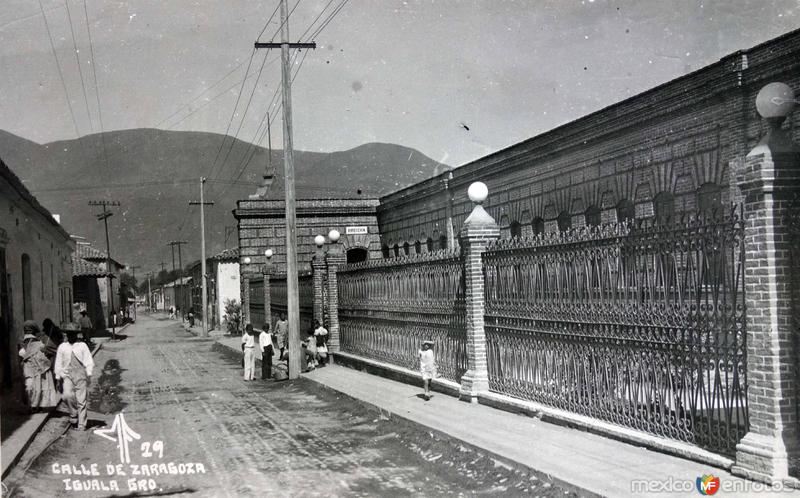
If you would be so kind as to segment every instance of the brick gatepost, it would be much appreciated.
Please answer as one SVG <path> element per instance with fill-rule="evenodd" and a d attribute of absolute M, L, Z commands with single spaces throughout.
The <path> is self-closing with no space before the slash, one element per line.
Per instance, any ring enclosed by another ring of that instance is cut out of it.
<path fill-rule="evenodd" d="M 247 273 L 243 273 L 241 276 L 241 284 L 242 294 L 241 296 L 242 310 L 241 314 L 242 318 L 242 330 L 250 321 L 250 275 Z"/>
<path fill-rule="evenodd" d="M 469 197 L 475 205 L 470 215 L 464 222 L 459 237 L 464 271 L 468 370 L 461 378 L 460 399 L 476 403 L 479 394 L 488 391 L 488 377 L 486 347 L 484 327 L 484 280 L 482 254 L 489 242 L 499 238 L 500 231 L 496 222 L 485 210 L 482 205 L 488 194 L 487 186 L 480 182 L 471 184 L 468 190 Z"/>
<path fill-rule="evenodd" d="M 339 236 L 338 231 L 332 230 L 331 233 L 336 232 L 335 237 L 328 236 L 331 242 L 325 257 L 327 266 L 328 288 L 328 300 L 329 340 L 328 347 L 330 353 L 338 353 L 340 349 L 339 322 L 338 317 L 338 286 L 337 275 L 338 267 L 344 265 L 346 261 L 346 257 L 342 250 L 341 245 L 337 243 Z M 333 356 L 331 356 L 331 361 L 333 361 Z"/>
<path fill-rule="evenodd" d="M 271 289 L 270 278 L 272 271 L 272 260 L 271 262 L 272 253 L 271 249 L 265 252 L 267 261 L 266 264 L 262 266 L 263 286 L 264 319 L 266 324 L 269 324 L 270 328 L 272 328 L 271 305 Z"/>
<path fill-rule="evenodd" d="M 320 235 L 315 238 L 315 243 L 317 247 L 311 263 L 313 275 L 313 318 L 320 323 L 324 323 L 324 283 L 326 267 L 324 244 L 325 238 Z"/>
<path fill-rule="evenodd" d="M 796 477 L 800 463 L 800 433 L 798 429 L 798 331 L 793 319 L 792 273 L 791 244 L 788 215 L 793 201 L 800 192 L 800 150 L 779 127 L 793 107 L 794 95 L 788 86 L 773 82 L 759 92 L 756 103 L 759 114 L 767 121 L 769 132 L 747 156 L 743 169 L 739 174 L 739 186 L 744 197 L 745 224 L 745 289 L 747 322 L 747 388 L 749 431 L 737 446 L 736 461 L 733 473 L 764 482 L 787 481 L 790 473 Z"/>

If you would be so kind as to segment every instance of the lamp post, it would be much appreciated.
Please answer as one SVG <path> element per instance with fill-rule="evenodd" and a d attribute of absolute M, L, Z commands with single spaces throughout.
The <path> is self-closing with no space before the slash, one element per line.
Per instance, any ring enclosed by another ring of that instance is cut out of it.
<path fill-rule="evenodd" d="M 242 327 L 244 328 L 250 321 L 250 281 L 249 283 L 250 275 L 244 268 L 241 272 L 242 278 L 242 295 L 241 299 L 242 307 Z M 250 257 L 243 258 L 243 263 L 249 267 L 252 261 Z"/>
<path fill-rule="evenodd" d="M 324 287 L 325 253 L 323 247 L 325 243 L 325 237 L 322 235 L 318 235 L 313 239 L 317 249 L 312 259 L 313 281 L 313 312 L 314 320 L 320 323 L 324 322 Z"/>
<path fill-rule="evenodd" d="M 338 305 L 338 289 L 337 276 L 338 266 L 345 264 L 345 258 L 340 245 L 338 242 L 341 235 L 338 230 L 334 229 L 328 233 L 328 238 L 330 245 L 325 256 L 327 267 L 329 311 L 328 309 L 329 339 L 329 348 L 330 360 L 333 364 L 334 358 L 334 354 L 339 352 L 340 339 L 339 334 Z"/>

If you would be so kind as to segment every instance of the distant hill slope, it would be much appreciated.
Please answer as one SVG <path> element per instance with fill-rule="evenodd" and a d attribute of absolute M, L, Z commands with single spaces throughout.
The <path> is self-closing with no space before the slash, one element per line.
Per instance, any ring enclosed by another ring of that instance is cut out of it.
<path fill-rule="evenodd" d="M 126 263 L 140 265 L 146 270 L 155 269 L 162 260 L 171 268 L 171 254 L 166 242 L 180 238 L 189 241 L 183 252 L 183 263 L 199 258 L 199 213 L 197 207 L 189 207 L 188 202 L 199 198 L 199 177 L 209 177 L 205 196 L 216 205 L 206 209 L 207 251 L 209 255 L 225 248 L 225 227 L 236 225 L 231 213 L 236 202 L 254 193 L 266 167 L 268 150 L 213 133 L 137 129 L 104 133 L 105 148 L 100 134 L 42 145 L 0 130 L 0 156 L 51 213 L 59 214 L 66 229 L 74 234 L 84 236 L 101 248 L 105 246 L 102 224 L 94 218 L 98 209 L 87 205 L 90 200 L 113 199 L 122 203 L 109 222 L 112 256 Z M 327 153 L 295 151 L 295 157 L 298 198 L 344 197 L 349 198 L 380 196 L 423 180 L 447 167 L 412 149 L 393 144 L 371 143 L 346 151 Z M 277 175 L 269 197 L 283 197 L 282 150 L 272 150 L 272 161 Z M 224 138 L 217 164 L 227 155 L 224 168 L 211 169 Z M 227 246 L 235 246 L 237 241 L 230 239 Z M 229 184 L 232 178 L 238 178 L 237 183 Z"/>

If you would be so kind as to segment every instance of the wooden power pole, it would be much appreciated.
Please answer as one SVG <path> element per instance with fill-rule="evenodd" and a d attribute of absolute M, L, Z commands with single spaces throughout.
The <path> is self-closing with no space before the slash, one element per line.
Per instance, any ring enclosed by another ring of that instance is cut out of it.
<path fill-rule="evenodd" d="M 295 179 L 293 152 L 291 99 L 291 84 L 290 49 L 309 48 L 317 48 L 315 43 L 289 43 L 288 0 L 281 0 L 281 43 L 269 43 L 255 42 L 255 48 L 281 48 L 282 73 L 283 144 L 285 193 L 286 240 L 287 260 L 287 296 L 289 355 L 289 379 L 299 378 L 301 357 L 299 321 L 299 307 L 296 226 Z"/>
<path fill-rule="evenodd" d="M 202 288 L 201 301 L 202 323 L 202 337 L 208 337 L 208 318 L 207 293 L 206 270 L 206 257 L 205 240 L 204 217 L 204 205 L 214 205 L 214 202 L 205 202 L 204 197 L 204 184 L 206 181 L 206 177 L 200 177 L 200 202 L 190 201 L 190 205 L 200 205 L 201 235 L 201 276 Z"/>
<path fill-rule="evenodd" d="M 178 266 L 179 274 L 177 282 L 178 282 L 174 287 L 174 291 L 176 303 L 176 310 L 180 310 L 181 322 L 183 322 L 183 315 L 186 310 L 182 307 L 183 303 L 183 272 L 181 252 L 181 246 L 188 243 L 187 241 L 171 241 L 167 244 L 173 248 L 173 271 L 175 270 L 174 251 L 176 245 L 178 249 Z"/>
<path fill-rule="evenodd" d="M 110 244 L 109 240 L 108 225 L 107 219 L 114 214 L 106 209 L 109 206 L 120 206 L 119 201 L 109 201 L 103 200 L 101 201 L 89 201 L 89 206 L 102 206 L 103 212 L 96 215 L 97 219 L 104 222 L 106 244 L 107 248 L 107 265 L 106 269 L 108 276 L 108 281 L 107 296 L 110 313 L 108 317 L 112 328 L 112 338 L 116 339 L 115 332 L 116 311 L 115 309 L 113 295 L 113 272 L 111 266 Z"/>
<path fill-rule="evenodd" d="M 134 315 L 133 319 L 135 323 L 137 316 L 137 312 L 136 307 L 137 309 L 136 299 L 137 295 L 136 282 L 137 284 L 135 275 L 136 269 L 141 268 L 141 266 L 133 265 L 128 267 L 130 268 L 132 272 L 132 276 L 135 284 L 133 288 L 134 296 Z"/>

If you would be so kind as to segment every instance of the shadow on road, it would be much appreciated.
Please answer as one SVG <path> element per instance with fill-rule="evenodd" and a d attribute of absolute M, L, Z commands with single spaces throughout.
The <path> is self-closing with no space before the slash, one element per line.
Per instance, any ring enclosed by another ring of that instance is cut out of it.
<path fill-rule="evenodd" d="M 121 400 L 121 393 L 126 390 L 120 385 L 122 378 L 122 372 L 127 371 L 121 367 L 117 359 L 109 359 L 102 368 L 102 373 L 97 380 L 97 384 L 95 388 L 91 390 L 89 397 L 89 410 L 105 414 L 119 412 L 128 405 Z"/>

